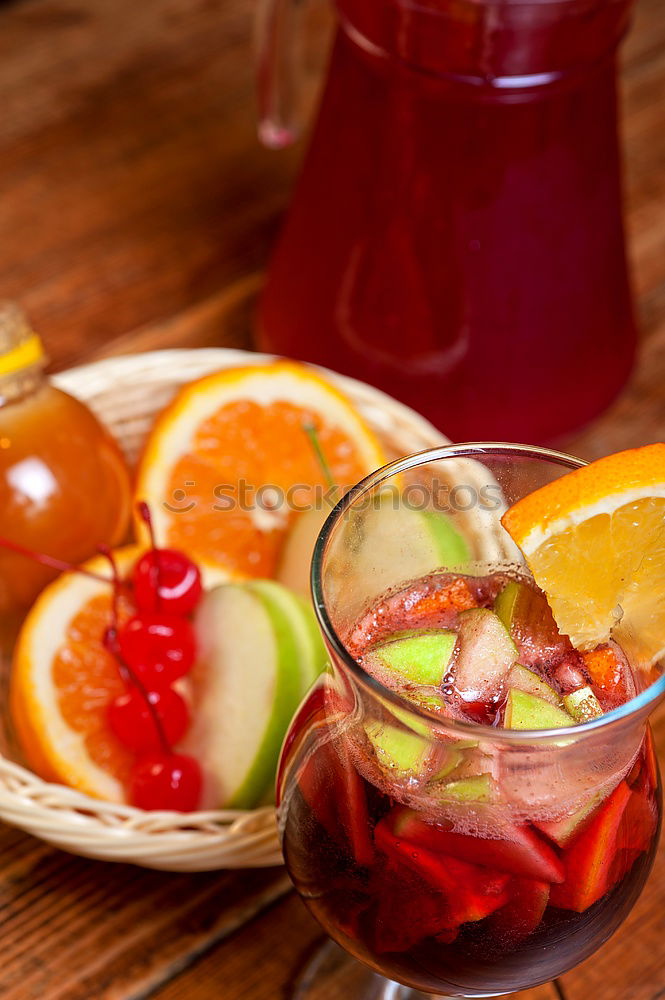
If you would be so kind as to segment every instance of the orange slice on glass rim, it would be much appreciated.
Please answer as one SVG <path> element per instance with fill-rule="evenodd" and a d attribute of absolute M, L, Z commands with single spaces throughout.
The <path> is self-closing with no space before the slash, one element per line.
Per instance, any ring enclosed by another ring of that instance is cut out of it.
<path fill-rule="evenodd" d="M 199 564 L 206 586 L 234 577 L 271 577 L 275 573 L 283 541 L 296 513 L 317 502 L 315 489 L 326 490 L 326 478 L 305 429 L 313 425 L 334 482 L 341 488 L 349 487 L 385 462 L 384 452 L 375 434 L 341 392 L 311 369 L 293 362 L 281 362 L 224 370 L 185 386 L 157 421 L 147 443 L 138 471 L 136 498 L 150 504 L 157 544 L 184 550 Z M 137 523 L 138 537 L 145 541 L 145 525 Z"/>
<path fill-rule="evenodd" d="M 651 662 L 665 652 L 665 442 L 613 454 L 567 474 L 524 497 L 503 514 L 502 523 L 522 551 L 535 580 L 547 596 L 559 628 L 570 637 L 574 645 L 586 649 L 608 640 L 615 627 L 621 635 L 628 636 L 642 659 Z"/>
<path fill-rule="evenodd" d="M 111 623 L 112 589 L 108 560 L 98 557 L 84 564 L 82 569 L 110 578 L 108 583 L 73 571 L 64 574 L 46 588 L 34 604 L 23 625 L 15 648 L 11 673 L 10 708 L 15 730 L 28 764 L 35 773 L 46 780 L 63 783 L 94 797 L 116 802 L 126 802 L 125 788 L 136 756 L 115 737 L 108 724 L 108 708 L 111 701 L 126 690 L 115 659 L 103 645 L 104 633 Z M 121 576 L 126 578 L 140 553 L 139 548 L 132 547 L 118 551 L 116 556 Z M 134 613 L 129 594 L 121 593 L 118 606 L 120 624 Z"/>

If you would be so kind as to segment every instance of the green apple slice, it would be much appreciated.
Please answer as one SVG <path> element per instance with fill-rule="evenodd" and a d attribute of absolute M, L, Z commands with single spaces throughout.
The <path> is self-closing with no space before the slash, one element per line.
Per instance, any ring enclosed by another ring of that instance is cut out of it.
<path fill-rule="evenodd" d="M 453 773 L 457 769 L 464 759 L 464 755 L 461 750 L 453 746 L 448 747 L 442 746 L 437 749 L 435 769 L 430 779 L 432 783 L 436 784 L 441 782 Z"/>
<path fill-rule="evenodd" d="M 313 508 L 300 512 L 294 520 L 283 547 L 276 574 L 277 580 L 302 597 L 310 598 L 310 568 L 315 544 L 318 536 L 332 508 L 326 505 L 320 508 Z"/>
<path fill-rule="evenodd" d="M 459 647 L 454 670 L 454 686 L 463 699 L 485 701 L 501 690 L 511 666 L 516 662 L 518 654 L 517 648 L 499 617 L 489 609 L 477 608 L 462 612 L 459 617 Z"/>
<path fill-rule="evenodd" d="M 566 695 L 563 699 L 564 707 L 572 717 L 578 722 L 586 722 L 596 718 L 603 714 L 603 710 L 598 700 L 591 687 L 586 686 Z"/>
<path fill-rule="evenodd" d="M 200 657 L 191 675 L 193 692 L 192 725 L 178 749 L 196 756 L 204 772 L 203 808 L 250 808 L 267 797 L 273 781 L 282 741 L 301 696 L 302 678 L 298 664 L 300 653 L 291 623 L 275 601 L 269 601 L 259 592 L 244 584 L 226 584 L 206 593 L 194 618 Z"/>
<path fill-rule="evenodd" d="M 269 580 L 255 580 L 246 585 L 271 605 L 274 611 L 283 615 L 290 624 L 298 650 L 298 654 L 295 664 L 300 674 L 301 680 L 300 692 L 303 697 L 323 671 L 327 662 L 327 654 L 311 606 L 298 595 L 293 593 L 279 583 Z"/>
<path fill-rule="evenodd" d="M 575 721 L 567 712 L 548 701 L 535 695 L 513 687 L 509 692 L 506 704 L 504 718 L 504 728 L 519 730 L 542 730 L 568 727 L 574 725 Z"/>
<path fill-rule="evenodd" d="M 430 754 L 430 744 L 424 739 L 413 732 L 385 723 L 373 722 L 365 725 L 365 732 L 371 743 L 378 761 L 386 769 L 392 771 L 397 777 L 419 776 L 427 767 L 427 759 Z"/>
<path fill-rule="evenodd" d="M 447 568 L 460 568 L 466 565 L 471 559 L 471 553 L 467 542 L 453 525 L 450 519 L 441 513 L 434 511 L 416 511 L 420 516 L 425 537 L 429 537 L 439 558 L 440 564 Z"/>
<path fill-rule="evenodd" d="M 395 570 L 398 566 L 402 580 L 417 579 L 439 570 L 464 570 L 471 557 L 469 546 L 454 524 L 452 519 L 434 511 L 414 510 L 405 505 L 398 496 L 387 492 L 376 496 L 368 507 L 349 520 L 334 547 L 330 562 L 336 562 L 337 586 L 345 592 L 345 605 L 348 605 L 348 595 L 358 592 L 360 604 L 379 596 L 395 584 Z"/>
<path fill-rule="evenodd" d="M 603 791 L 595 794 L 582 806 L 571 814 L 558 820 L 537 822 L 533 823 L 560 847 L 567 848 L 575 838 L 591 820 L 596 809 L 607 796 L 607 792 Z"/>
<path fill-rule="evenodd" d="M 543 699 L 560 708 L 562 701 L 560 695 L 534 672 L 519 664 L 515 664 L 511 669 L 507 677 L 506 683 L 509 688 L 515 688 Z"/>
<path fill-rule="evenodd" d="M 376 646 L 364 658 L 364 664 L 370 673 L 388 673 L 403 681 L 436 688 L 441 684 L 449 666 L 457 640 L 456 634 L 449 630 L 416 631 L 402 634 Z"/>
<path fill-rule="evenodd" d="M 475 776 L 452 781 L 440 785 L 438 792 L 439 797 L 463 803 L 470 802 L 490 802 L 492 798 L 493 782 L 489 772 Z"/>

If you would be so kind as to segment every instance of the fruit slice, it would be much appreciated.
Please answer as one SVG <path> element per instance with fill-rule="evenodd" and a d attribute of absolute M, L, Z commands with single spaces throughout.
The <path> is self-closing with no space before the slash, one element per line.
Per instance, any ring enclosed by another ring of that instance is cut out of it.
<path fill-rule="evenodd" d="M 506 680 L 507 687 L 510 689 L 514 688 L 542 699 L 558 707 L 561 707 L 561 698 L 558 693 L 535 673 L 520 664 L 516 664 L 511 669 Z"/>
<path fill-rule="evenodd" d="M 566 711 L 573 717 L 575 721 L 581 723 L 586 722 L 598 717 L 603 714 L 602 708 L 590 686 L 586 686 L 564 696 L 563 701 Z"/>
<path fill-rule="evenodd" d="M 454 668 L 453 679 L 455 689 L 464 701 L 485 703 L 493 701 L 501 691 L 505 679 L 512 665 L 517 660 L 517 649 L 504 625 L 496 614 L 486 608 L 475 608 L 461 613 L 459 617 L 459 647 Z"/>
<path fill-rule="evenodd" d="M 272 786 L 282 740 L 300 699 L 302 686 L 298 647 L 291 623 L 279 605 L 248 585 L 227 584 L 210 591 L 202 600 L 194 620 L 200 654 L 192 674 L 193 693 L 192 724 L 179 749 L 191 754 L 202 763 L 204 774 L 203 807 L 249 808 L 261 801 Z"/>
<path fill-rule="evenodd" d="M 649 794 L 645 791 L 632 791 L 617 837 L 617 848 L 640 852 L 646 851 L 649 847 L 657 826 L 657 811 L 655 803 Z"/>
<path fill-rule="evenodd" d="M 335 568 L 338 588 L 345 588 L 347 606 L 349 590 L 356 587 L 364 596 L 357 609 L 361 614 L 369 591 L 377 597 L 393 586 L 395 581 L 395 567 L 399 565 L 401 577 L 405 580 L 422 578 L 441 569 L 462 569 L 470 559 L 470 551 L 464 538 L 444 515 L 433 512 L 416 510 L 404 504 L 399 496 L 390 491 L 372 497 L 372 502 L 348 521 L 336 544 Z M 333 572 L 331 557 L 329 575 Z"/>
<path fill-rule="evenodd" d="M 574 719 L 565 711 L 557 707 L 547 700 L 512 687 L 508 694 L 504 714 L 504 728 L 519 730 L 542 730 L 568 727 L 575 724 Z"/>
<path fill-rule="evenodd" d="M 583 652 L 582 657 L 584 668 L 591 679 L 594 687 L 601 696 L 609 696 L 619 703 L 629 697 L 626 681 L 627 664 L 620 657 L 615 644 L 608 644 Z"/>
<path fill-rule="evenodd" d="M 504 826 L 505 837 L 501 839 L 473 836 L 455 832 L 442 825 L 425 823 L 416 812 L 405 807 L 394 807 L 389 816 L 390 828 L 396 837 L 430 850 L 522 877 L 551 882 L 562 882 L 564 877 L 563 865 L 551 847 L 529 827 L 510 823 Z"/>
<path fill-rule="evenodd" d="M 612 866 L 617 848 L 617 835 L 632 792 L 623 780 L 613 791 L 587 828 L 565 853 L 563 860 L 565 868 L 565 880 L 562 884 L 553 886 L 550 899 L 552 905 L 577 912 L 583 912 L 606 893 L 619 877 L 617 870 L 612 873 Z"/>
<path fill-rule="evenodd" d="M 388 816 L 379 822 L 375 830 L 375 844 L 395 865 L 410 868 L 426 883 L 442 894 L 440 910 L 444 916 L 442 924 L 446 926 L 456 926 L 464 923 L 483 919 L 508 901 L 507 885 L 510 879 L 506 874 L 466 862 L 454 857 L 432 851 L 394 833 Z"/>
<path fill-rule="evenodd" d="M 289 622 L 298 651 L 298 655 L 295 664 L 300 674 L 300 695 L 304 696 L 326 667 L 328 657 L 311 606 L 298 596 L 277 582 L 266 580 L 257 580 L 248 585 L 253 592 L 257 594 Z"/>
<path fill-rule="evenodd" d="M 516 943 L 523 940 L 536 930 L 541 921 L 549 900 L 550 886 L 549 882 L 522 878 L 514 878 L 509 885 L 510 900 L 505 905 L 490 916 L 490 924 L 492 931 L 504 940 Z"/>
<path fill-rule="evenodd" d="M 401 682 L 410 682 L 420 685 L 436 687 L 442 683 L 453 653 L 457 639 L 455 633 L 447 630 L 407 633 L 374 647 L 363 659 L 363 664 L 369 673 L 389 674 Z"/>
<path fill-rule="evenodd" d="M 430 755 L 430 747 L 427 741 L 412 731 L 379 722 L 373 722 L 365 726 L 365 731 L 380 765 L 398 777 L 419 776 L 427 767 L 427 760 Z"/>
<path fill-rule="evenodd" d="M 193 554 L 200 566 L 207 586 L 233 575 L 268 577 L 274 575 L 281 546 L 294 515 L 294 507 L 314 503 L 316 487 L 325 487 L 325 477 L 304 428 L 314 426 L 331 473 L 340 488 L 350 486 L 384 463 L 384 453 L 376 437 L 344 396 L 326 380 L 306 366 L 281 361 L 276 363 L 224 370 L 185 386 L 157 421 L 150 436 L 138 471 L 136 497 L 150 503 L 158 542 Z M 145 525 L 137 523 L 138 537 L 144 537 Z"/>
<path fill-rule="evenodd" d="M 607 795 L 603 792 L 593 796 L 581 807 L 569 815 L 558 820 L 535 822 L 535 826 L 544 833 L 561 848 L 567 848 L 592 820 L 596 809 Z"/>
<path fill-rule="evenodd" d="M 654 792 L 658 785 L 658 765 L 653 736 L 651 729 L 647 725 L 644 741 L 644 750 L 645 766 L 648 785 Z"/>
<path fill-rule="evenodd" d="M 491 774 L 482 774 L 447 782 L 439 786 L 438 797 L 443 800 L 448 799 L 462 803 L 475 802 L 491 802 L 493 795 L 493 786 Z"/>
<path fill-rule="evenodd" d="M 454 744 L 448 745 L 439 745 L 436 748 L 433 764 L 433 771 L 430 777 L 430 784 L 429 789 L 434 796 L 442 789 L 444 779 L 448 778 L 458 767 L 464 761 L 464 756 L 463 749 Z"/>
<path fill-rule="evenodd" d="M 329 836 L 343 849 L 348 849 L 357 863 L 362 866 L 371 865 L 374 859 L 374 850 L 370 833 L 370 820 L 363 782 L 355 768 L 341 733 L 335 738 L 331 738 L 330 726 L 323 711 L 315 737 L 298 773 L 298 788 L 308 804 L 314 816 Z"/>
<path fill-rule="evenodd" d="M 310 595 L 310 570 L 315 543 L 324 524 L 332 509 L 329 505 L 316 507 L 297 513 L 288 532 L 280 555 L 275 574 L 276 579 L 303 597 L 309 599 Z"/>
<path fill-rule="evenodd" d="M 103 636 L 111 621 L 112 585 L 102 580 L 109 572 L 108 560 L 99 557 L 85 564 L 83 569 L 101 576 L 100 580 L 73 572 L 64 574 L 45 589 L 27 616 L 15 647 L 10 686 L 10 706 L 15 730 L 28 763 L 35 772 L 46 780 L 64 783 L 92 796 L 115 802 L 127 802 L 125 791 L 135 757 L 114 735 L 109 726 L 108 712 L 111 702 L 126 691 L 116 660 L 103 646 Z M 127 576 L 141 551 L 137 548 L 129 548 L 115 553 L 121 575 Z M 120 599 L 119 623 L 129 619 L 135 610 L 126 595 Z"/>
<path fill-rule="evenodd" d="M 393 860 L 385 859 L 380 877 L 373 888 L 372 903 L 363 920 L 365 935 L 371 943 L 372 950 L 378 954 L 404 952 L 426 938 L 433 938 L 449 944 L 459 933 L 459 925 L 452 925 L 453 917 L 446 905 L 446 900 L 441 891 L 435 890 L 397 857 Z"/>
<path fill-rule="evenodd" d="M 560 633 L 546 598 L 535 586 L 522 582 L 510 581 L 497 596 L 494 603 L 494 609 L 518 647 L 521 662 L 527 666 L 558 658 L 571 648 L 570 640 Z"/>
<path fill-rule="evenodd" d="M 659 443 L 610 455 L 562 477 L 523 498 L 504 514 L 501 522 L 522 551 L 536 581 L 547 596 L 557 624 L 576 647 L 591 647 L 608 640 L 622 612 L 621 631 L 633 633 L 648 656 L 656 657 L 662 649 L 665 632 L 665 603 L 662 598 L 662 581 L 665 577 L 665 547 L 662 543 L 665 514 L 665 444 Z"/>
<path fill-rule="evenodd" d="M 410 620 L 417 624 L 429 622 L 430 626 L 437 619 L 443 619 L 448 622 L 460 612 L 478 607 L 479 602 L 468 581 L 463 575 L 455 575 L 450 577 L 446 574 L 435 574 L 428 578 L 424 594 L 415 600 L 410 608 Z"/>

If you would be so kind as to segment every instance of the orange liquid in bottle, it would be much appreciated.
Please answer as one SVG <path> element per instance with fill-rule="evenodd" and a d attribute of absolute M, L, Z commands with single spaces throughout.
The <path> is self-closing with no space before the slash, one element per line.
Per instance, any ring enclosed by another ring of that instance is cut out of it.
<path fill-rule="evenodd" d="M 28 329 L 19 311 L 11 305 L 0 306 L 0 535 L 37 552 L 76 564 L 93 555 L 100 544 L 118 545 L 126 534 L 130 511 L 129 474 L 117 444 L 84 403 L 50 385 L 43 376 L 39 341 Z M 6 620 L 28 607 L 40 591 L 58 572 L 0 547 L 0 620 Z M 21 359 L 28 358 L 28 364 L 20 367 Z"/>

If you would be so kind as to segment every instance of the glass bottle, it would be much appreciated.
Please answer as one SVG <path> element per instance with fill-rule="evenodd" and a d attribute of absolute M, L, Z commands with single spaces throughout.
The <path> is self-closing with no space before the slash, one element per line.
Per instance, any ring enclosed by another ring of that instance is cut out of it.
<path fill-rule="evenodd" d="M 131 505 L 129 475 L 118 445 L 85 404 L 50 384 L 44 373 L 45 357 L 40 339 L 30 328 L 21 310 L 11 302 L 0 303 L 0 536 L 41 554 L 77 564 L 94 554 L 100 544 L 116 545 L 123 540 L 128 526 Z M 8 549 L 0 546 L 0 619 L 7 619 L 26 608 L 58 571 Z"/>
<path fill-rule="evenodd" d="M 551 440 L 588 422 L 608 405 L 626 381 L 635 355 L 635 333 L 624 243 L 617 116 L 616 53 L 632 9 L 630 0 L 335 0 L 338 25 L 319 114 L 292 203 L 270 266 L 260 308 L 260 348 L 319 363 L 375 384 L 420 411 L 454 439 Z M 272 145 L 282 145 L 293 136 L 294 81 L 290 75 L 294 0 L 265 0 L 259 53 L 260 135 Z"/>

